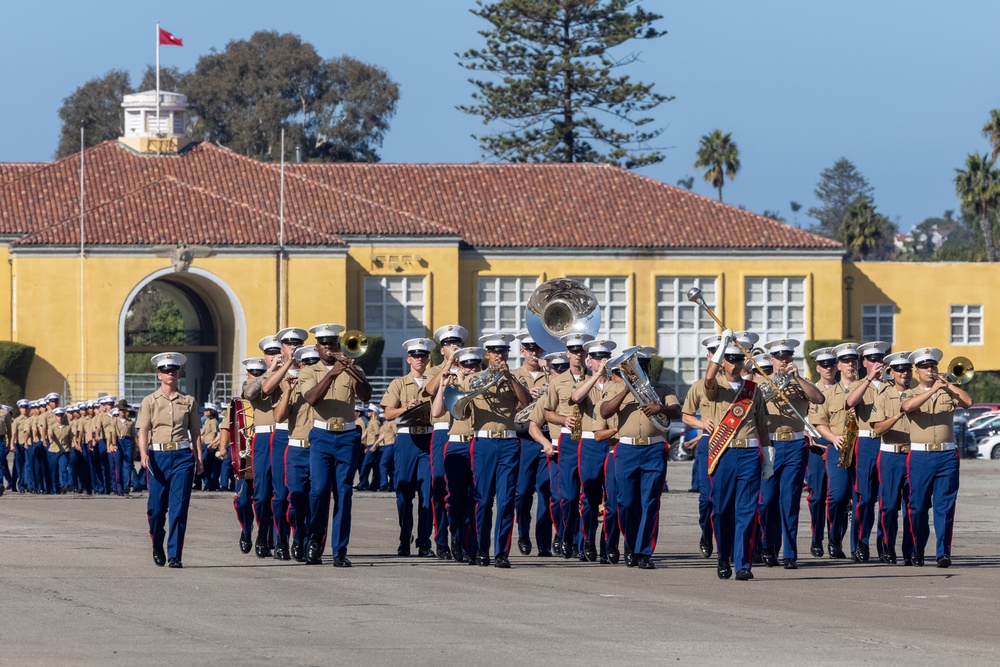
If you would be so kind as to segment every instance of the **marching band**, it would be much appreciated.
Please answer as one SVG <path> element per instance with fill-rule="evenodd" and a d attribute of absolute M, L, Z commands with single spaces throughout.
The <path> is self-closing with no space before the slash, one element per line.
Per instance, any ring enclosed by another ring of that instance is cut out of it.
<path fill-rule="evenodd" d="M 160 387 L 136 408 L 113 397 L 61 407 L 59 394 L 0 408 L 4 453 L 13 452 L 13 468 L 3 470 L 10 489 L 34 493 L 125 493 L 148 487 L 147 512 L 155 565 L 180 568 L 191 490 L 204 468 L 204 489 L 233 488 L 241 553 L 309 564 L 320 564 L 328 541 L 332 565 L 348 568 L 353 490 L 395 491 L 399 530 L 396 553 L 476 565 L 510 568 L 514 534 L 520 554 L 604 563 L 653 570 L 669 448 L 665 430 L 672 419 L 698 430 L 696 489 L 699 493 L 700 555 L 716 556 L 719 579 L 752 580 L 754 563 L 798 569 L 798 527 L 802 490 L 807 492 L 813 558 L 824 557 L 846 559 L 845 535 L 853 561 L 868 562 L 873 526 L 878 561 L 923 566 L 933 511 L 936 566 L 950 567 L 959 464 L 952 413 L 973 403 L 963 386 L 972 376 L 971 363 L 963 359 L 940 372 L 941 351 L 932 347 L 892 353 L 882 340 L 811 351 L 818 383 L 808 381 L 793 360 L 800 342 L 789 338 L 759 342 L 751 331 L 733 332 L 710 311 L 723 333 L 706 338 L 707 370 L 688 390 L 683 406 L 672 391 L 657 391 L 649 377 L 653 347 L 619 348 L 600 336 L 596 300 L 582 284 L 562 278 L 540 286 L 529 302 L 528 331 L 492 333 L 470 342 L 468 331 L 455 323 L 403 343 L 408 373 L 393 380 L 377 405 L 357 360 L 366 351 L 365 335 L 332 323 L 283 330 L 258 342 L 263 357 L 242 360 L 247 374 L 238 398 L 223 408 L 206 403 L 204 427 L 195 401 L 177 388 L 185 356 L 174 351 L 153 356 Z M 513 371 L 507 359 L 516 338 L 525 362 Z M 707 309 L 696 289 L 688 297 Z M 430 366 L 436 348 L 444 361 Z M 140 472 L 131 462 L 137 444 Z"/>

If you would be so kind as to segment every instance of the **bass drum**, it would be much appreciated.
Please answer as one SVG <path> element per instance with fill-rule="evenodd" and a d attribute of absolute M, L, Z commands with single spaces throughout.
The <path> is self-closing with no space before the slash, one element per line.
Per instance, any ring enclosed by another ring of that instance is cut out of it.
<path fill-rule="evenodd" d="M 254 432 L 253 425 L 253 409 L 249 401 L 236 398 L 231 402 L 229 431 L 230 435 L 230 445 L 235 476 L 237 479 L 250 480 L 254 479 L 253 470 L 252 441 Z"/>

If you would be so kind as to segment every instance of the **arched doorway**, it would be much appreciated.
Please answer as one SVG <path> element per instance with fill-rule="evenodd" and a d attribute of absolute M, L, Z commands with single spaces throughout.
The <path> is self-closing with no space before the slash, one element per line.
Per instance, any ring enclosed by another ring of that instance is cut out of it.
<path fill-rule="evenodd" d="M 122 378 L 121 395 L 133 402 L 155 389 L 155 374 L 149 360 L 152 355 L 168 350 L 184 353 L 188 359 L 181 381 L 181 389 L 200 402 L 211 399 L 226 400 L 231 396 L 233 374 L 244 354 L 245 324 L 242 308 L 231 289 L 223 282 L 208 272 L 193 267 L 181 273 L 166 269 L 148 276 L 133 289 L 123 305 L 120 320 L 119 372 Z"/>

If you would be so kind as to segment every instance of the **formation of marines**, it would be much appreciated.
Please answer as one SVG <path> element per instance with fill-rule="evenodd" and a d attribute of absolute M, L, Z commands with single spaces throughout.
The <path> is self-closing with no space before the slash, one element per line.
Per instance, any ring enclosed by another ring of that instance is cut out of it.
<path fill-rule="evenodd" d="M 454 324 L 403 344 L 409 372 L 393 381 L 377 405 L 365 374 L 340 348 L 341 325 L 326 323 L 308 329 L 288 328 L 259 341 L 262 357 L 242 360 L 247 375 L 239 396 L 253 408 L 252 476 L 232 478 L 241 552 L 317 565 L 327 552 L 334 567 L 348 567 L 353 490 L 395 491 L 399 530 L 396 554 L 509 569 L 515 532 L 518 553 L 652 569 L 669 447 L 661 424 L 677 418 L 701 433 L 695 459 L 702 557 L 716 556 L 719 579 L 752 580 L 753 563 L 798 568 L 798 516 L 802 490 L 808 490 L 812 556 L 846 559 L 845 535 L 853 561 L 869 561 L 872 528 L 876 526 L 876 557 L 884 563 L 923 566 L 933 510 L 936 540 L 934 562 L 949 567 L 960 457 L 953 436 L 953 410 L 971 406 L 971 396 L 937 370 L 942 352 L 934 347 L 890 354 L 886 342 L 848 343 L 811 352 L 819 384 L 808 381 L 793 360 L 798 340 L 767 340 L 751 358 L 759 337 L 752 333 L 727 331 L 704 339 L 708 371 L 690 389 L 682 406 L 671 390 L 658 391 L 655 401 L 637 395 L 619 373 L 607 371 L 617 344 L 585 333 L 564 335 L 562 351 L 543 350 L 528 332 L 484 334 L 472 347 L 466 329 Z M 219 420 L 219 405 L 199 406 L 177 386 L 185 355 L 165 352 L 152 358 L 161 384 L 137 409 L 113 398 L 61 408 L 57 393 L 38 401 L 19 401 L 16 418 L 3 406 L 4 446 L 15 451 L 10 487 L 25 492 L 127 493 L 148 484 L 147 510 L 155 564 L 180 568 L 191 491 L 197 477 L 205 488 L 225 488 L 232 459 L 229 405 Z M 518 340 L 525 363 L 512 371 L 507 361 L 514 340 Z M 639 348 L 638 365 L 648 376 L 653 347 Z M 441 364 L 429 365 L 434 348 L 440 349 Z M 133 468 L 133 445 L 144 475 Z"/>

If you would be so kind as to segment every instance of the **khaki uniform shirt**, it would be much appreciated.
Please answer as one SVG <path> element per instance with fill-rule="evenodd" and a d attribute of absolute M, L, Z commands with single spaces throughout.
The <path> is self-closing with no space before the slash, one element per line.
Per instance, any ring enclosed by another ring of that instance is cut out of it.
<path fill-rule="evenodd" d="M 315 418 L 315 414 L 311 406 L 305 400 L 299 384 L 295 385 L 289 397 L 289 416 L 288 420 L 289 432 L 289 438 L 308 441 L 309 432 L 313 427 L 313 422 Z"/>
<path fill-rule="evenodd" d="M 190 441 L 200 433 L 200 423 L 195 402 L 192 397 L 179 392 L 168 398 L 163 394 L 162 389 L 158 389 L 143 399 L 136 424 L 136 429 L 149 431 L 149 444 L 159 444 Z"/>
<path fill-rule="evenodd" d="M 201 430 L 201 438 L 204 446 L 210 445 L 219 431 L 219 421 L 215 418 L 210 418 L 205 420 Z"/>
<path fill-rule="evenodd" d="M 845 426 L 848 419 L 848 410 L 846 406 L 846 401 L 851 389 L 845 388 L 840 382 L 823 390 L 825 399 L 824 403 L 814 405 L 810 417 L 811 424 L 828 426 L 835 436 L 843 435 Z M 860 420 L 859 421 L 859 429 L 861 429 Z"/>
<path fill-rule="evenodd" d="M 387 420 L 383 422 L 381 429 L 381 434 L 384 435 L 384 440 L 381 446 L 393 445 L 397 435 L 397 424 L 392 420 Z"/>
<path fill-rule="evenodd" d="M 954 442 L 953 422 L 955 406 L 954 399 L 942 389 L 917 409 L 908 413 L 910 442 L 920 444 Z M 901 401 L 926 393 L 928 389 L 922 386 L 907 390 L 900 395 Z"/>
<path fill-rule="evenodd" d="M 23 445 L 27 443 L 30 431 L 30 426 L 27 415 L 19 415 L 12 421 L 12 430 L 14 442 L 23 446 Z"/>
<path fill-rule="evenodd" d="M 52 453 L 68 453 L 72 448 L 73 434 L 70 424 L 57 424 L 47 432 L 50 443 L 48 451 Z"/>
<path fill-rule="evenodd" d="M 412 375 L 407 375 L 395 378 L 390 384 L 381 401 L 381 407 L 390 409 L 403 407 L 416 398 L 419 403 L 426 403 L 428 407 L 426 413 L 422 413 L 416 417 L 396 417 L 397 427 L 426 426 L 431 426 L 429 404 L 432 399 L 422 392 L 422 387 L 428 383 L 426 376 L 422 379 L 419 385 Z"/>
<path fill-rule="evenodd" d="M 115 433 L 117 439 L 127 438 L 135 440 L 135 422 L 130 419 L 124 419 L 119 418 L 115 419 Z"/>
<path fill-rule="evenodd" d="M 579 405 L 581 412 L 583 431 L 590 432 L 594 432 L 608 428 L 607 422 L 600 414 L 599 409 L 601 404 L 606 398 L 606 392 L 612 388 L 613 383 L 607 382 L 605 384 L 595 383 L 585 398 Z"/>
<path fill-rule="evenodd" d="M 876 397 L 870 416 L 871 423 L 875 424 L 886 420 L 900 412 L 901 399 L 899 391 L 893 386 L 883 383 L 883 388 Z M 893 445 L 910 444 L 909 425 L 909 418 L 904 416 L 900 419 L 888 430 L 882 434 L 881 439 L 883 443 Z"/>
<path fill-rule="evenodd" d="M 685 414 L 693 415 L 700 411 L 701 418 L 709 420 L 718 427 L 738 395 L 738 389 L 732 389 L 728 382 L 723 378 L 717 378 L 717 387 L 711 391 L 706 389 L 702 380 L 697 381 L 688 392 L 683 410 Z M 762 433 L 768 433 L 767 412 L 760 394 L 755 391 L 749 414 L 743 419 L 733 438 L 738 439 L 760 438 Z"/>
<path fill-rule="evenodd" d="M 871 415 L 876 398 L 880 391 L 887 386 L 886 382 L 875 381 L 868 384 L 866 388 L 861 401 L 855 407 L 855 414 L 859 430 L 871 430 L 871 425 L 873 422 Z M 849 394 L 860 384 L 867 380 L 860 380 L 851 384 L 849 388 Z"/>
<path fill-rule="evenodd" d="M 12 421 L 10 413 L 6 410 L 0 407 L 0 439 L 4 439 L 6 441 L 8 432 L 11 428 Z M 10 442 L 6 442 L 7 446 L 11 444 Z"/>
<path fill-rule="evenodd" d="M 771 433 L 789 433 L 800 432 L 804 430 L 804 422 L 796 416 L 785 401 L 777 396 L 765 404 L 768 415 L 768 427 Z M 783 390 L 784 394 L 788 397 L 792 405 L 800 415 L 807 415 L 810 407 L 810 402 L 798 384 L 793 380 Z"/>
<path fill-rule="evenodd" d="M 108 443 L 115 443 L 116 437 L 114 422 L 115 418 L 108 413 L 104 413 L 100 415 L 99 422 L 99 438 L 103 439 Z"/>
<path fill-rule="evenodd" d="M 539 403 L 544 403 L 545 409 L 555 412 L 559 415 L 566 417 L 573 416 L 575 411 L 573 406 L 570 402 L 570 398 L 577 385 L 585 379 L 584 375 L 578 380 L 574 378 L 571 371 L 567 370 L 551 380 L 547 393 Z"/>
<path fill-rule="evenodd" d="M 46 434 L 57 426 L 59 422 L 57 418 L 50 410 L 42 413 L 40 423 L 44 423 L 45 427 L 45 432 Z M 41 434 L 41 430 L 39 433 Z"/>
<path fill-rule="evenodd" d="M 644 437 L 665 436 L 642 411 L 635 396 L 629 391 L 616 414 L 614 415 L 616 423 L 612 424 L 609 418 L 607 427 L 618 426 L 617 437 L 639 438 Z M 657 391 L 662 403 L 667 406 L 680 406 L 679 401 L 672 389 L 667 388 Z M 604 400 L 609 400 L 615 397 L 623 389 L 627 390 L 624 383 L 610 383 L 605 387 Z"/>
<path fill-rule="evenodd" d="M 275 421 L 273 411 L 274 406 L 281 395 L 281 389 L 280 385 L 270 396 L 264 396 L 262 392 L 258 391 L 256 397 L 251 399 L 246 398 L 247 394 L 247 388 L 254 384 L 262 385 L 264 381 L 271 375 L 270 370 L 263 375 L 245 384 L 242 393 L 244 400 L 249 400 L 251 406 L 253 410 L 253 426 L 275 426 Z"/>
<path fill-rule="evenodd" d="M 367 447 L 373 446 L 380 436 L 382 429 L 382 422 L 377 419 L 370 420 L 363 433 L 362 440 L 363 445 Z"/>
<path fill-rule="evenodd" d="M 426 387 L 429 382 L 437 375 L 442 372 L 444 363 L 425 369 L 424 382 L 423 387 Z M 444 423 L 451 423 L 452 417 L 450 413 L 446 410 L 442 416 L 438 417 L 431 417 L 431 424 Z M 446 377 L 441 380 L 446 382 Z M 432 396 L 430 400 L 434 400 Z"/>
<path fill-rule="evenodd" d="M 335 378 L 324 396 L 313 407 L 314 419 L 331 423 L 352 423 L 354 419 L 354 407 L 357 402 L 357 398 L 353 387 L 351 376 L 345 371 Z M 321 363 L 301 368 L 297 386 L 302 394 L 306 394 L 323 379 L 330 369 Z M 364 373 L 359 368 L 358 373 Z"/>
<path fill-rule="evenodd" d="M 477 395 L 470 403 L 472 426 L 474 431 L 487 430 L 506 430 L 511 431 L 515 430 L 514 416 L 521 407 L 513 388 L 508 385 L 508 380 L 502 380 L 493 386 Z M 469 383 L 471 379 L 488 371 L 483 371 L 466 377 L 461 380 L 460 386 L 463 392 L 470 391 Z"/>

